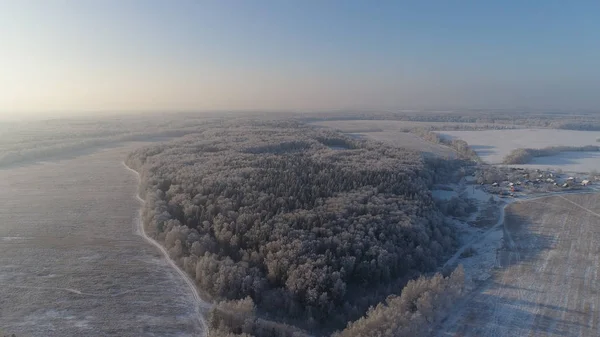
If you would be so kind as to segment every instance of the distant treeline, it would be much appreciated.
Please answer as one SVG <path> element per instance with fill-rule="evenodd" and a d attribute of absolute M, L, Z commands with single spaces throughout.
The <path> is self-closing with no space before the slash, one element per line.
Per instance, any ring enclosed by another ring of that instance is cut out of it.
<path fill-rule="evenodd" d="M 590 145 L 578 147 L 574 146 L 556 146 L 539 149 L 526 148 L 522 148 L 516 149 L 510 152 L 503 160 L 503 164 L 525 164 L 530 163 L 533 159 L 537 157 L 541 157 L 552 156 L 557 155 L 563 152 L 593 152 L 600 151 L 600 146 Z"/>
<path fill-rule="evenodd" d="M 455 150 L 459 157 L 465 159 L 472 160 L 476 162 L 480 162 L 481 160 L 475 151 L 471 149 L 466 141 L 458 139 L 447 139 L 441 136 L 437 133 L 424 128 L 414 128 L 410 130 L 413 133 L 430 142 L 447 146 Z"/>
<path fill-rule="evenodd" d="M 600 131 L 600 122 L 596 120 L 587 120 L 589 121 L 571 122 L 554 122 L 550 125 L 554 128 L 559 129 L 571 130 L 590 131 Z"/>
<path fill-rule="evenodd" d="M 354 112 L 324 113 L 316 117 L 310 114 L 302 115 L 301 119 L 307 121 L 342 120 L 355 120 L 359 119 L 370 120 L 397 120 L 419 122 L 454 123 L 465 123 L 465 126 L 458 127 L 462 130 L 489 129 L 511 129 L 517 127 L 548 128 L 574 130 L 596 131 L 600 130 L 600 114 L 592 113 L 548 113 L 494 110 L 476 111 L 461 110 L 449 112 L 423 111 L 373 112 Z M 452 125 L 448 124 L 442 129 L 447 130 L 453 129 Z M 470 128 L 469 124 L 474 124 Z"/>
<path fill-rule="evenodd" d="M 298 327 L 322 333 L 342 328 L 391 294 L 399 294 L 408 280 L 434 270 L 456 247 L 455 237 L 433 199 L 429 187 L 443 179 L 450 178 L 460 165 L 460 161 L 424 160 L 420 153 L 365 140 L 355 139 L 330 130 L 318 130 L 293 121 L 239 123 L 234 121 L 207 125 L 198 129 L 198 133 L 168 143 L 137 150 L 128 157 L 127 164 L 142 174 L 141 193 L 146 201 L 142 212 L 145 230 L 167 248 L 171 256 L 196 282 L 198 286 L 216 298 L 224 300 L 211 314 L 211 335 L 299 336 Z M 454 291 L 462 286 L 458 276 L 447 279 L 435 277 L 429 281 L 419 280 L 397 299 L 392 298 L 345 331 L 342 336 L 360 336 L 365 322 L 381 320 L 379 314 L 394 317 L 393 310 L 405 308 L 410 311 L 398 313 L 398 325 L 431 323 L 455 295 Z"/>
<path fill-rule="evenodd" d="M 415 129 L 423 129 L 429 131 L 471 131 L 494 130 L 498 130 L 519 129 L 520 127 L 515 126 L 511 125 L 495 124 L 466 123 L 445 123 L 443 124 L 430 124 L 426 126 L 421 127 L 421 126 Z M 406 132 L 412 132 L 415 128 L 413 127 L 408 127 L 403 130 Z"/>

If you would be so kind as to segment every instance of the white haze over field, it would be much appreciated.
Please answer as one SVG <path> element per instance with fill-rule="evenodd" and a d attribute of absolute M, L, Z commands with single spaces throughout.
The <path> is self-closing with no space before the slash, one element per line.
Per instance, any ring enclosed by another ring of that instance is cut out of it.
<path fill-rule="evenodd" d="M 139 141 L 151 141 L 174 137 L 182 136 L 196 131 L 196 126 L 214 118 L 208 116 L 198 115 L 193 116 L 148 114 L 149 115 L 119 115 L 101 118 L 84 117 L 67 119 L 57 119 L 49 120 L 0 122 L 0 167 L 48 159 L 58 155 L 71 155 L 95 148 L 114 146 L 122 142 Z"/>

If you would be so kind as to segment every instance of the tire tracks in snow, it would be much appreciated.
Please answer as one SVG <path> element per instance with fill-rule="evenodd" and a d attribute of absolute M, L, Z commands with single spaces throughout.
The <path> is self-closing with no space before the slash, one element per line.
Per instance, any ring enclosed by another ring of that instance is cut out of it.
<path fill-rule="evenodd" d="M 566 198 L 562 195 L 557 195 L 558 197 L 563 199 L 576 206 L 600 218 L 600 214 L 593 211 L 577 203 L 573 202 L 573 201 Z"/>
<path fill-rule="evenodd" d="M 85 296 L 98 297 L 116 297 L 120 296 L 154 286 L 156 285 L 163 284 L 170 282 L 169 280 L 161 282 L 132 289 L 126 290 L 116 293 L 111 294 L 95 293 L 91 293 L 83 292 L 77 289 L 71 288 L 54 287 L 32 286 L 7 285 L 3 285 L 3 287 L 13 288 L 20 289 L 43 290 L 54 291 L 64 291 L 79 295 Z"/>

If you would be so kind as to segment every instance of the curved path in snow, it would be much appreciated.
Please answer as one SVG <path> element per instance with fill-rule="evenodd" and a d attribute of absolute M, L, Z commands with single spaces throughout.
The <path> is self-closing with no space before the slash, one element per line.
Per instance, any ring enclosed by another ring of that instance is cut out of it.
<path fill-rule="evenodd" d="M 204 329 L 206 336 L 208 333 L 208 327 L 200 311 L 200 308 L 207 309 L 211 309 L 212 304 L 201 299 L 197 288 L 194 282 L 187 273 L 178 267 L 170 257 L 166 249 L 160 244 L 145 233 L 141 216 L 141 208 L 140 210 L 140 215 L 138 218 L 138 226 L 139 234 L 148 242 L 156 247 L 162 254 L 172 268 L 174 268 L 186 283 L 191 291 L 197 305 L 195 308 L 197 312 L 198 318 Z M 140 174 L 126 165 L 125 162 L 122 162 L 123 166 L 128 170 L 132 172 L 136 175 L 138 182 L 138 187 L 141 182 Z M 136 192 L 135 196 L 142 205 L 146 202 Z"/>

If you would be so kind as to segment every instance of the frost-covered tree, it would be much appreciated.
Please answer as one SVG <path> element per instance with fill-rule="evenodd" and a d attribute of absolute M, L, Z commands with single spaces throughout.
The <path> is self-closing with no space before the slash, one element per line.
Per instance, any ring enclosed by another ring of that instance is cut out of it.
<path fill-rule="evenodd" d="M 409 278 L 434 269 L 454 248 L 455 239 L 431 195 L 429 187 L 443 177 L 449 177 L 461 166 L 460 162 L 426 161 L 418 152 L 353 138 L 333 131 L 319 130 L 293 121 L 255 122 L 227 122 L 208 125 L 196 133 L 171 142 L 137 150 L 129 156 L 126 162 L 141 173 L 146 203 L 142 212 L 145 229 L 168 248 L 170 256 L 187 271 L 202 289 L 218 299 L 238 300 L 250 297 L 259 311 L 274 319 L 286 321 L 305 327 L 329 329 L 342 326 L 364 313 L 367 307 L 380 301 L 394 289 L 398 289 Z"/>

